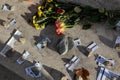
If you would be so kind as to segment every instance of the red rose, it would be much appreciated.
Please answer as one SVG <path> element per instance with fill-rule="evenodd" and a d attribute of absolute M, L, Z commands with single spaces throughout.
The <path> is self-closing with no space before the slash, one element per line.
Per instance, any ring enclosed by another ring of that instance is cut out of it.
<path fill-rule="evenodd" d="M 63 14 L 65 11 L 62 9 L 57 9 L 56 13 L 59 14 Z"/>

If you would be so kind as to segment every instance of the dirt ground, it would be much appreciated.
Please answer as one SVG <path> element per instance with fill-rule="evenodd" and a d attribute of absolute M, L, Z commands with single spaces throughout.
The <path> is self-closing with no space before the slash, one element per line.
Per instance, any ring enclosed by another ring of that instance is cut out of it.
<path fill-rule="evenodd" d="M 99 23 L 93 24 L 92 28 L 88 30 L 82 30 L 80 25 L 76 26 L 75 27 L 70 29 L 66 29 L 65 34 L 67 36 L 69 36 L 73 38 L 73 39 L 78 38 L 80 38 L 82 43 L 82 46 L 85 47 L 92 41 L 96 42 L 98 44 L 99 48 L 95 51 L 91 57 L 86 57 L 85 54 L 83 54 L 80 47 L 74 47 L 68 54 L 61 56 L 57 53 L 55 49 L 57 40 L 62 36 L 60 36 L 56 35 L 54 25 L 48 25 L 48 27 L 42 30 L 35 30 L 35 28 L 31 25 L 30 21 L 32 17 L 33 14 L 36 13 L 38 5 L 40 5 L 41 0 L 33 0 L 33 2 L 22 2 L 22 0 L 1 0 L 0 4 L 1 6 L 5 4 L 6 3 L 12 6 L 15 6 L 15 10 L 13 11 L 7 11 L 7 12 L 0 10 L 0 51 L 4 46 L 4 45 L 13 33 L 14 29 L 17 29 L 21 31 L 26 40 L 26 43 L 23 45 L 16 45 L 14 49 L 15 51 L 13 56 L 9 58 L 3 58 L 3 56 L 0 56 L 0 64 L 4 66 L 14 72 L 13 75 L 17 74 L 18 75 L 22 77 L 26 80 L 33 80 L 31 77 L 27 76 L 24 69 L 29 66 L 33 64 L 36 61 L 40 61 L 45 66 L 43 66 L 50 75 L 51 76 L 55 79 L 53 80 L 60 80 L 61 77 L 67 73 L 65 69 L 64 65 L 68 59 L 69 59 L 74 55 L 78 56 L 80 59 L 80 63 L 74 68 L 78 69 L 82 67 L 83 67 L 90 71 L 90 75 L 89 79 L 92 80 L 96 80 L 99 69 L 96 63 L 95 58 L 95 54 L 99 54 L 107 58 L 114 59 L 115 61 L 115 67 L 111 69 L 109 70 L 111 70 L 119 74 L 120 74 L 120 53 L 114 49 L 113 50 L 114 41 L 116 37 L 116 36 L 120 35 L 120 33 L 110 28 L 114 26 L 110 26 L 107 22 L 103 23 Z M 42 50 L 38 50 L 38 49 L 35 44 L 37 42 L 41 39 L 41 36 L 45 36 L 49 37 L 52 41 L 52 43 L 46 49 Z M 27 50 L 31 55 L 30 57 L 24 64 L 20 65 L 16 62 L 16 59 L 21 55 L 24 50 Z M 15 18 L 17 22 L 15 25 L 8 30 L 7 30 L 4 28 L 2 23 L 7 20 L 14 18 Z M 92 0 L 76 0 L 74 1 L 79 2 L 83 4 L 89 4 L 95 7 L 101 7 L 100 5 L 96 3 Z M 113 4 L 108 1 L 109 3 L 103 7 L 109 8 L 107 7 L 110 6 L 116 6 L 113 8 L 117 9 L 115 8 L 119 9 L 120 7 L 120 5 L 115 5 L 115 3 L 120 4 L 120 1 L 116 0 L 113 2 Z M 50 76 L 46 73 L 42 75 L 48 78 L 38 79 L 41 80 L 52 80 L 48 77 Z M 8 79 L 3 79 L 5 78 L 0 76 L 0 80 L 10 80 Z M 10 79 L 11 80 L 19 80 L 18 78 Z M 4 71 L 8 74 L 8 75 L 13 73 L 7 73 L 8 72 L 2 69 Z M 3 72 L 0 69 L 0 74 L 1 76 Z M 94 0 L 97 1 L 101 1 L 102 3 L 102 0 Z M 69 0 L 71 1 L 73 0 Z M 112 1 L 113 0 L 109 0 Z"/>

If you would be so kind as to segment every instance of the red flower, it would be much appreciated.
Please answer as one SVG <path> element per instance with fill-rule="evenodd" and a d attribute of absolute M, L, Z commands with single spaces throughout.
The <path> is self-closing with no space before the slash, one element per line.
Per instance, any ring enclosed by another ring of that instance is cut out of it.
<path fill-rule="evenodd" d="M 65 30 L 65 26 L 63 22 L 61 22 L 58 18 L 55 22 L 56 28 L 56 33 L 59 35 L 63 34 L 63 33 Z"/>
<path fill-rule="evenodd" d="M 59 27 L 57 30 L 56 28 L 56 33 L 59 35 L 63 34 L 62 33 L 61 29 Z"/>
<path fill-rule="evenodd" d="M 59 14 L 63 14 L 65 11 L 62 9 L 57 9 L 56 13 Z"/>
<path fill-rule="evenodd" d="M 61 24 L 61 22 L 58 18 L 55 22 L 56 27 L 59 28 Z"/>

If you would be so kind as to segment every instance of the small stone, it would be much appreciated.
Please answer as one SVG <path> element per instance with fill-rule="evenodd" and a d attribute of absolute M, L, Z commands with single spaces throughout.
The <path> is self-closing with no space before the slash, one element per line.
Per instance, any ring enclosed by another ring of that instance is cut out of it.
<path fill-rule="evenodd" d="M 16 41 L 14 45 L 15 47 L 21 44 L 20 42 Z"/>
<path fill-rule="evenodd" d="M 21 39 L 20 37 L 18 41 L 22 44 L 25 44 L 26 40 L 25 38 L 21 37 Z"/>
<path fill-rule="evenodd" d="M 45 48 L 47 45 L 47 41 L 43 40 L 45 41 L 42 41 L 42 44 Z"/>
<path fill-rule="evenodd" d="M 3 21 L 3 26 L 7 29 L 8 29 L 10 25 L 9 22 L 10 21 L 5 21 L 4 23 Z"/>
<path fill-rule="evenodd" d="M 68 80 L 66 76 L 64 76 L 60 79 L 63 80 Z"/>
<path fill-rule="evenodd" d="M 80 75 L 77 80 L 83 80 L 83 79 Z"/>
<path fill-rule="evenodd" d="M 111 66 L 112 64 L 108 61 L 107 61 L 103 63 L 105 66 Z"/>
<path fill-rule="evenodd" d="M 11 11 L 14 11 L 16 7 L 15 6 L 11 6 Z"/>

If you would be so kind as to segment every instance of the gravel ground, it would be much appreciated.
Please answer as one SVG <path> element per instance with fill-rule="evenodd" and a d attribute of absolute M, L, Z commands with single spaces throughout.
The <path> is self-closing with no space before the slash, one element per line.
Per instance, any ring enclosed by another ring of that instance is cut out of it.
<path fill-rule="evenodd" d="M 73 55 L 77 55 L 80 59 L 80 63 L 76 67 L 76 69 L 83 67 L 89 70 L 90 72 L 90 80 L 96 80 L 97 76 L 97 74 L 99 71 L 97 64 L 96 66 L 95 58 L 94 54 L 99 54 L 107 58 L 110 58 L 115 60 L 115 66 L 113 69 L 109 69 L 115 72 L 120 74 L 120 55 L 116 50 L 112 48 L 114 41 L 115 37 L 120 34 L 120 33 L 113 30 L 109 27 L 111 26 L 106 23 L 104 23 L 94 24 L 91 29 L 87 30 L 82 30 L 80 25 L 77 26 L 79 27 L 75 27 L 70 29 L 66 29 L 65 35 L 72 37 L 73 39 L 78 38 L 80 38 L 83 46 L 85 47 L 92 41 L 96 42 L 99 46 L 99 49 L 90 57 L 89 58 L 87 57 L 82 53 L 80 48 L 73 48 L 67 55 L 61 56 L 56 52 L 55 47 L 56 42 L 60 36 L 59 36 L 55 34 L 55 30 L 53 25 L 50 25 L 45 29 L 37 31 L 35 29 L 29 22 L 32 17 L 33 14 L 36 13 L 37 8 L 41 1 L 39 0 L 33 0 L 33 2 L 21 2 L 21 0 L 1 0 L 0 5 L 1 6 L 6 3 L 10 5 L 15 6 L 15 10 L 13 11 L 3 12 L 5 11 L 0 10 L 0 24 L 1 22 L 0 29 L 0 50 L 2 49 L 4 45 L 10 37 L 14 30 L 15 29 L 19 29 L 22 33 L 23 35 L 26 39 L 26 43 L 23 45 L 19 45 L 14 48 L 16 52 L 15 53 L 12 58 L 2 58 L 4 57 L 0 56 L 0 64 L 4 66 L 14 72 L 18 75 L 22 77 L 26 80 L 33 80 L 33 79 L 25 74 L 25 68 L 33 64 L 34 61 L 39 61 L 43 63 L 44 67 L 50 74 L 54 79 L 55 80 L 60 80 L 61 77 L 67 73 L 65 69 L 64 64 L 67 62 L 63 60 L 70 59 Z M 114 8 L 115 9 L 120 9 L 120 5 L 116 5 L 116 4 L 120 4 L 120 1 L 118 0 L 108 0 L 110 1 L 105 0 L 64 0 L 67 1 L 74 1 L 78 3 L 94 6 L 92 7 L 101 7 L 101 6 L 97 1 L 99 1 L 102 5 L 103 3 L 102 7 L 106 7 L 108 9 Z M 41 37 L 42 36 L 48 36 L 52 41 L 52 43 L 47 49 L 43 50 L 38 50 L 34 43 L 40 39 Z M 26 50 L 30 52 L 31 56 L 24 64 L 20 65 L 16 63 L 16 59 L 21 55 L 24 50 Z M 11 29 L 7 30 L 3 27 L 2 22 L 3 22 L 9 18 L 14 18 L 18 21 L 17 22 Z M 35 79 L 38 80 L 51 80 L 50 78 L 48 79 Z M 12 80 L 20 80 L 17 78 L 13 78 L 15 79 L 9 79 Z M 2 70 L 8 74 L 9 73 L 4 70 L 2 68 Z M 0 76 L 0 80 L 4 80 L 6 79 L 1 79 L 2 77 Z M 0 70 L 0 74 L 2 75 L 2 73 Z M 47 74 L 44 74 L 44 76 L 47 76 Z"/>

